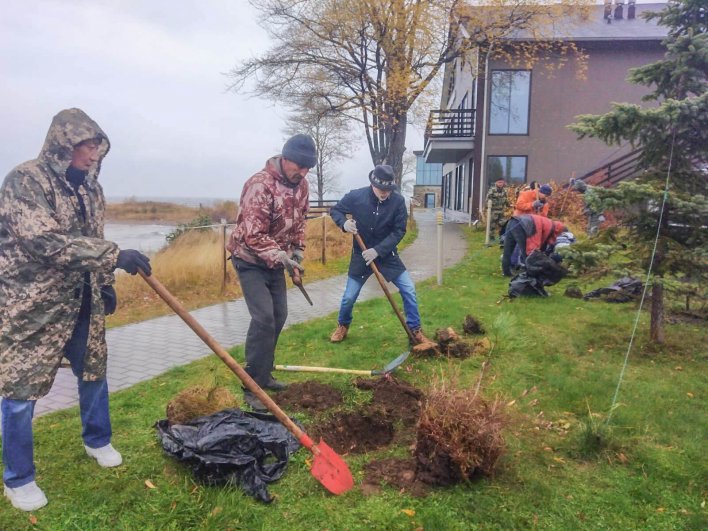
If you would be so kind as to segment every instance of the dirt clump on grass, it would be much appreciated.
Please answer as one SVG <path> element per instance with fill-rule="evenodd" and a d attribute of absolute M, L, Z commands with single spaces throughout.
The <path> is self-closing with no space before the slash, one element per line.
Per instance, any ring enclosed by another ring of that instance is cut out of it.
<path fill-rule="evenodd" d="M 392 421 L 384 416 L 373 414 L 363 414 L 355 412 L 341 412 L 332 416 L 328 421 L 320 422 L 313 431 L 318 437 L 322 437 L 337 453 L 344 454 L 352 453 L 356 454 L 369 452 L 390 444 L 394 437 L 394 425 Z"/>
<path fill-rule="evenodd" d="M 486 332 L 482 324 L 473 316 L 468 314 L 465 318 L 463 324 L 463 333 L 470 335 L 478 335 L 485 334 Z"/>
<path fill-rule="evenodd" d="M 182 391 L 169 401 L 166 408 L 166 414 L 169 425 L 183 424 L 196 418 L 212 414 L 225 409 L 239 407 L 239 402 L 233 394 L 227 389 L 223 387 L 215 387 L 209 388 L 202 386 L 193 386 Z"/>
<path fill-rule="evenodd" d="M 329 385 L 313 381 L 308 381 L 300 383 L 290 383 L 287 388 L 277 393 L 275 397 L 276 401 L 281 408 L 312 412 L 320 412 L 341 405 L 343 401 L 342 393 L 337 389 Z"/>
<path fill-rule="evenodd" d="M 477 339 L 465 338 L 462 337 L 451 327 L 436 330 L 436 337 L 437 341 L 435 348 L 420 350 L 413 350 L 414 354 L 421 357 L 440 357 L 444 356 L 464 359 L 476 355 L 484 355 L 492 348 L 488 338 Z M 477 330 L 484 330 L 481 326 Z M 473 319 L 470 315 L 467 317 Z"/>

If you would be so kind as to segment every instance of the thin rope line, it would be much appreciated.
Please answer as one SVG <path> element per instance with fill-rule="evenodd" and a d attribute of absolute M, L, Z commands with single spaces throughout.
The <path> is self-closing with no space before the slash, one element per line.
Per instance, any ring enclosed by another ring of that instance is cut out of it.
<path fill-rule="evenodd" d="M 628 363 L 629 356 L 632 348 L 643 306 L 648 288 L 655 257 L 661 226 L 663 219 L 664 207 L 668 197 L 668 191 L 675 141 L 676 131 L 674 127 L 672 134 L 672 140 L 662 203 L 659 216 L 654 244 L 643 290 L 642 295 L 635 319 L 631 336 L 620 374 L 606 422 L 606 424 L 609 424 L 617 402 L 619 392 Z"/>

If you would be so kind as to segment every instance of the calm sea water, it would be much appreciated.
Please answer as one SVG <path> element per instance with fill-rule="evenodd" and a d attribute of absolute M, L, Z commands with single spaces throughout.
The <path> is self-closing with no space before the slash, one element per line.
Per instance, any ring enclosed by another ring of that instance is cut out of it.
<path fill-rule="evenodd" d="M 105 239 L 116 242 L 121 249 L 135 249 L 145 253 L 154 253 L 167 244 L 164 237 L 176 227 L 172 225 L 136 224 L 123 224 L 105 223 Z"/>

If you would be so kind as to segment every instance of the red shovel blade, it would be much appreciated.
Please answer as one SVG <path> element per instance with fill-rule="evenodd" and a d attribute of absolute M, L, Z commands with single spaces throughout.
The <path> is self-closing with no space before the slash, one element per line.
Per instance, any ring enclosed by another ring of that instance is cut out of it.
<path fill-rule="evenodd" d="M 352 488 L 354 484 L 352 475 L 345 461 L 330 447 L 320 438 L 320 443 L 312 447 L 313 455 L 313 463 L 311 469 L 311 473 L 327 490 L 336 495 L 346 492 Z"/>

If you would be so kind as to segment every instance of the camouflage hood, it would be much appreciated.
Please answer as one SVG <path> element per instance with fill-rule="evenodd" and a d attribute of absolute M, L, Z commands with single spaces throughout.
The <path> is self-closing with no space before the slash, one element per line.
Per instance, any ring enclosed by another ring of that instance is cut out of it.
<path fill-rule="evenodd" d="M 88 178 L 96 179 L 100 171 L 101 162 L 110 149 L 110 143 L 108 138 L 101 128 L 86 113 L 79 109 L 73 108 L 60 111 L 53 119 L 38 159 L 48 164 L 56 174 L 63 177 L 71 162 L 74 147 L 85 140 L 100 139 L 102 143 L 99 147 L 99 161 L 89 172 Z"/>

